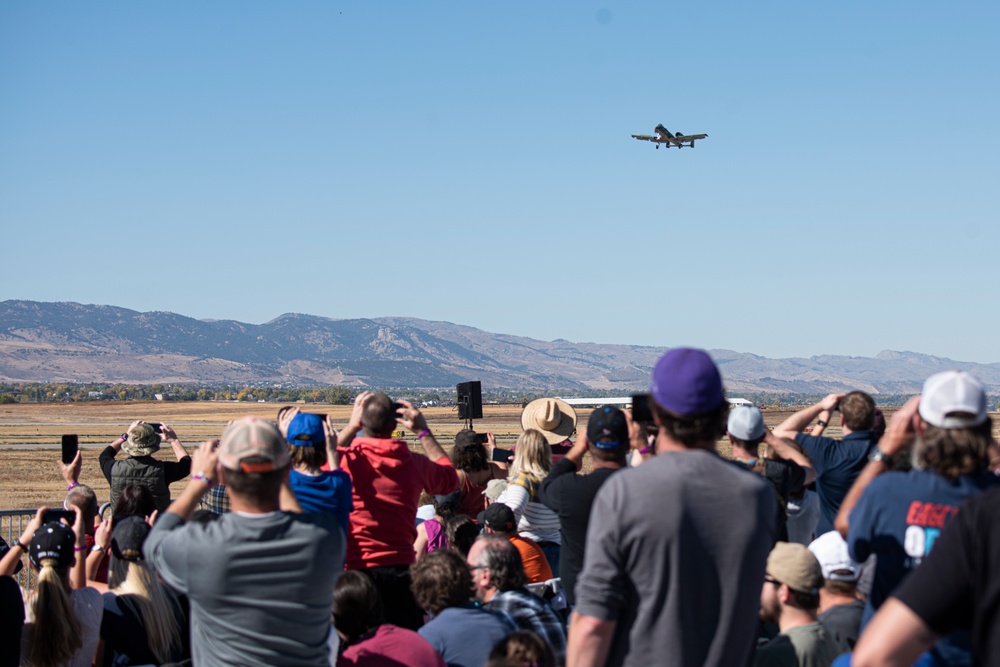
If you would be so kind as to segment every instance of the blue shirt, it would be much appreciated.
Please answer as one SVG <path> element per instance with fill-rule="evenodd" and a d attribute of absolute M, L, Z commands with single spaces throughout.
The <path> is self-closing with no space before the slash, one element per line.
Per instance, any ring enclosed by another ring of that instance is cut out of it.
<path fill-rule="evenodd" d="M 470 604 L 465 607 L 453 607 L 447 608 L 418 630 L 418 634 L 428 641 L 441 656 L 449 667 L 482 667 L 488 661 L 490 651 L 494 645 L 517 628 L 505 615 L 477 608 Z"/>
<path fill-rule="evenodd" d="M 821 513 L 815 535 L 821 535 L 834 530 L 833 524 L 843 500 L 861 471 L 867 465 L 869 453 L 878 442 L 871 431 L 858 431 L 849 434 L 841 440 L 798 433 L 795 438 L 809 458 L 816 473 L 816 488 L 820 504 Z"/>
<path fill-rule="evenodd" d="M 988 472 L 965 476 L 952 480 L 929 470 L 912 470 L 908 472 L 889 472 L 876 477 L 863 492 L 849 518 L 848 548 L 853 559 L 863 563 L 872 553 L 878 556 L 875 573 L 863 620 L 864 625 L 910 571 L 916 567 L 931 550 L 944 525 L 967 499 L 1000 484 L 1000 478 Z"/>
<path fill-rule="evenodd" d="M 336 469 L 314 476 L 305 474 L 292 470 L 290 474 L 290 486 L 303 510 L 307 514 L 322 512 L 333 512 L 346 535 L 349 529 L 349 516 L 353 508 L 351 479 L 345 471 Z"/>

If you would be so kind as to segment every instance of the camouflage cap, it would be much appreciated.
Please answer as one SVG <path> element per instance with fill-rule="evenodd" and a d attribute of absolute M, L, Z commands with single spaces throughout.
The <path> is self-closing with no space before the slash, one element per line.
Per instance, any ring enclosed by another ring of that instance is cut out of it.
<path fill-rule="evenodd" d="M 277 427 L 271 422 L 252 415 L 232 422 L 223 432 L 219 449 L 219 462 L 223 468 L 230 470 L 239 470 L 245 473 L 260 473 L 283 469 L 288 466 L 290 461 L 287 444 Z M 248 462 L 252 458 L 259 459 L 254 462 Z"/>
<path fill-rule="evenodd" d="M 129 430 L 127 440 L 123 443 L 122 448 L 125 453 L 133 457 L 148 456 L 160 449 L 161 437 L 158 431 L 151 424 L 141 423 Z"/>

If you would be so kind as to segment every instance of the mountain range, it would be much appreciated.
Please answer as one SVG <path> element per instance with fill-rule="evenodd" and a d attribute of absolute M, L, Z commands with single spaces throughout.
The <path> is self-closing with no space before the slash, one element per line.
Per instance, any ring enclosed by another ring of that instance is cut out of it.
<path fill-rule="evenodd" d="M 260 325 L 227 320 L 200 320 L 169 312 L 139 312 L 114 306 L 8 300 L 0 303 L 0 382 L 242 383 L 274 382 L 297 386 L 333 385 L 424 388 L 445 388 L 467 380 L 482 380 L 483 387 L 540 391 L 641 390 L 648 386 L 651 368 L 666 347 L 546 341 L 489 332 L 463 325 L 412 318 L 333 319 L 303 314 L 285 314 Z M 876 394 L 917 393 L 928 374 L 951 368 L 967 370 L 981 379 L 991 393 L 1000 393 L 1000 365 L 963 362 L 911 352 L 884 351 L 872 358 L 829 355 L 776 359 L 728 350 L 711 350 L 730 392 L 767 392 L 811 394 L 860 389 Z"/>

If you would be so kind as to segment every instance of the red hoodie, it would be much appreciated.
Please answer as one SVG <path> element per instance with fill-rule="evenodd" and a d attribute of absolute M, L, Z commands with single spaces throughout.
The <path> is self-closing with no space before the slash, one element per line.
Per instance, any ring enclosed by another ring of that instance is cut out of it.
<path fill-rule="evenodd" d="M 348 448 L 339 448 L 340 467 L 351 476 L 354 508 L 351 514 L 347 548 L 346 569 L 353 570 L 396 565 L 409 565 L 415 561 L 413 543 L 416 537 L 415 518 L 421 491 L 442 495 L 455 491 L 459 485 L 457 475 L 447 455 L 432 463 L 425 455 L 412 453 L 403 440 L 356 437 Z"/>

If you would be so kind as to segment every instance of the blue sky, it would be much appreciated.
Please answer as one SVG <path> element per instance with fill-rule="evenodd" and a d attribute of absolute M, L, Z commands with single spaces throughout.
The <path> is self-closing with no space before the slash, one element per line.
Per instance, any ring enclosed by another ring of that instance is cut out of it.
<path fill-rule="evenodd" d="M 0 298 L 94 303 L 260 323 L 288 311 L 335 317 L 413 316 L 545 339 L 734 349 L 774 357 L 840 354 L 871 356 L 884 349 L 909 350 L 980 362 L 1000 361 L 993 344 L 1000 313 L 990 306 L 998 233 L 996 184 L 1000 151 L 999 4 L 958 2 L 720 3 L 248 2 L 7 2 L 0 3 L 0 226 L 3 232 Z M 695 150 L 665 151 L 629 138 L 662 122 L 673 131 L 710 134 Z"/>

